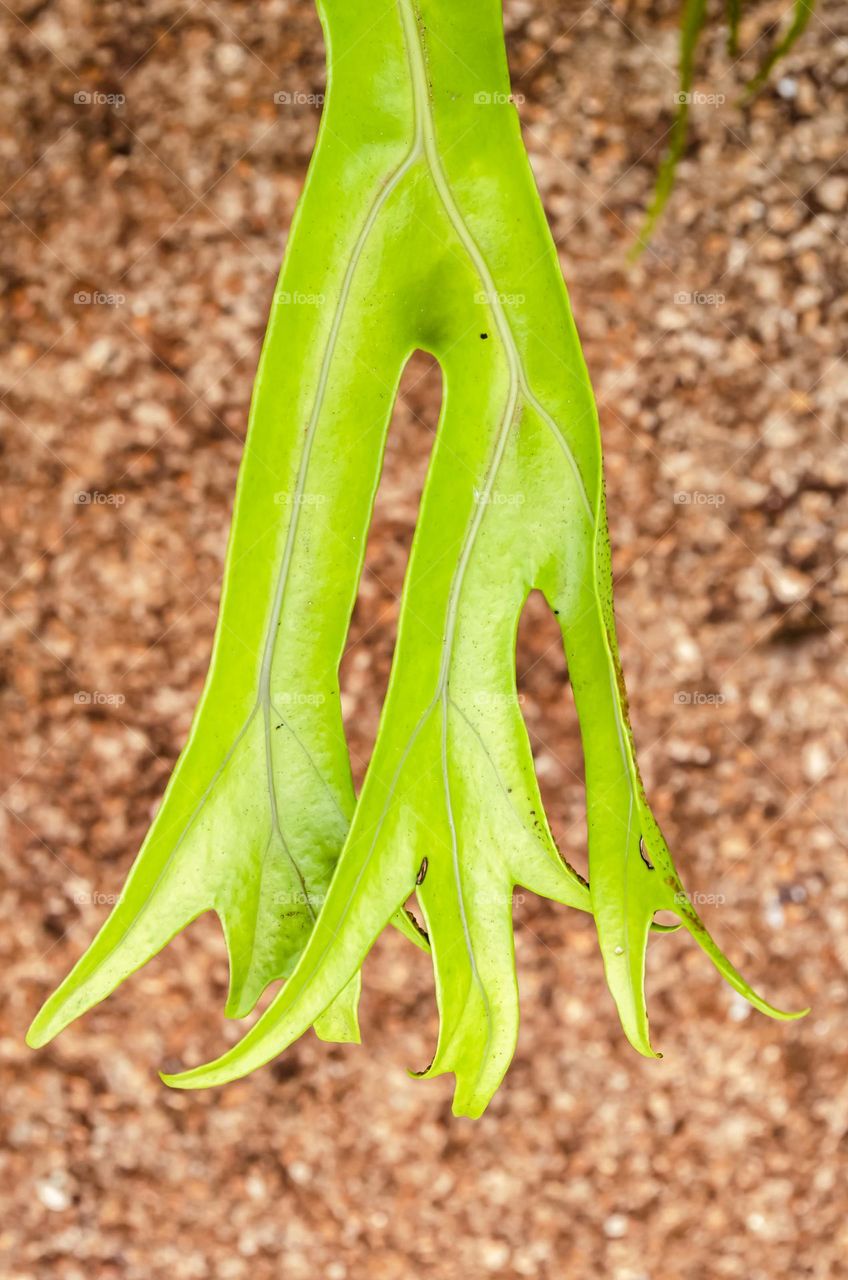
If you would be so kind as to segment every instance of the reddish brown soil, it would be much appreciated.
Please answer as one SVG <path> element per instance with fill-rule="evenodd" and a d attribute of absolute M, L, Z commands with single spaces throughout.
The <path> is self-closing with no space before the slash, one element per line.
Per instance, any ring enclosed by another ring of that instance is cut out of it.
<path fill-rule="evenodd" d="M 524 1019 L 517 1058 L 489 1113 L 477 1124 L 449 1117 L 450 1082 L 407 1079 L 431 1054 L 436 1026 L 428 962 L 395 936 L 382 940 L 367 965 L 362 1049 L 329 1047 L 308 1036 L 273 1066 L 221 1092 L 185 1095 L 163 1089 L 155 1070 L 201 1060 L 239 1033 L 220 1019 L 227 965 L 215 924 L 203 920 L 97 1010 L 37 1055 L 21 1043 L 28 1019 L 88 941 L 122 882 L 185 735 L 207 663 L 250 388 L 274 279 L 317 124 L 313 106 L 275 106 L 275 91 L 321 92 L 323 55 L 317 23 L 307 0 L 10 0 L 0 16 L 3 330 L 0 358 L 3 708 L 0 882 L 2 1021 L 0 1274 L 6 1280 L 387 1280 L 519 1277 L 620 1280 L 823 1280 L 845 1274 L 846 1008 L 846 624 L 848 620 L 846 297 L 845 10 L 827 0 L 773 88 L 746 114 L 732 105 L 753 56 L 732 70 L 719 33 L 706 39 L 698 87 L 729 100 L 694 112 L 693 142 L 655 252 L 631 270 L 624 260 L 673 110 L 676 4 L 509 0 L 510 53 L 529 147 L 557 240 L 601 406 L 623 655 L 646 782 L 680 866 L 718 937 L 754 982 L 782 1005 L 814 1005 L 805 1022 L 781 1026 L 747 1010 L 685 936 L 657 939 L 649 960 L 652 1025 L 663 1063 L 641 1061 L 626 1044 L 606 992 L 591 921 L 532 899 L 519 905 L 516 934 Z M 418 358 L 405 377 L 345 671 L 345 706 L 358 777 L 367 759 L 390 662 L 400 584 L 438 405 L 439 375 Z M 524 704 L 552 822 L 570 859 L 584 859 L 579 741 L 552 622 L 532 602 L 520 638 Z M 787 6 L 767 0 L 744 23 L 746 49 Z M 79 704 L 79 691 L 120 695 L 121 703 Z M 125 104 L 73 101 L 77 94 L 124 94 Z M 679 293 L 722 295 L 716 305 L 675 302 Z M 79 292 L 121 295 L 116 303 L 74 303 Z M 81 490 L 121 499 L 80 505 Z"/>

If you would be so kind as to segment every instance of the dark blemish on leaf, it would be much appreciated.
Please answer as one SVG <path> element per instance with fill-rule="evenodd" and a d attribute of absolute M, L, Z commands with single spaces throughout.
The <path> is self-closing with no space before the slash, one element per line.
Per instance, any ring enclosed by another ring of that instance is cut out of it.
<path fill-rule="evenodd" d="M 284 727 L 284 722 L 282 722 L 274 727 L 276 728 L 277 729 Z"/>
<path fill-rule="evenodd" d="M 486 340 L 488 338 L 488 334 L 486 333 L 482 333 L 481 332 L 480 337 L 482 340 Z"/>
<path fill-rule="evenodd" d="M 647 852 L 643 836 L 640 835 L 639 844 L 639 849 L 640 855 L 644 863 L 649 870 L 653 871 L 655 868 Z"/>
<path fill-rule="evenodd" d="M 428 859 L 425 857 L 422 861 L 421 865 L 416 878 L 416 885 L 419 886 L 423 883 L 427 873 L 428 867 Z"/>

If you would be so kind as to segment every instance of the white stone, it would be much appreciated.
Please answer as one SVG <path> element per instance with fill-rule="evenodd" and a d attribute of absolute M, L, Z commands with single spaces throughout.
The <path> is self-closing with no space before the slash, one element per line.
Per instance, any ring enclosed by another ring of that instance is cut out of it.
<path fill-rule="evenodd" d="M 39 1199 L 45 1208 L 53 1212 L 61 1212 L 68 1209 L 71 1204 L 71 1199 L 66 1191 L 55 1183 L 50 1181 L 41 1181 L 37 1186 L 36 1191 Z"/>
<path fill-rule="evenodd" d="M 620 1239 L 626 1235 L 628 1227 L 628 1220 L 625 1215 L 616 1213 L 608 1216 L 603 1225 L 604 1234 L 610 1239 Z"/>
<path fill-rule="evenodd" d="M 506 1243 L 496 1240 L 490 1240 L 483 1243 L 481 1247 L 481 1259 L 485 1268 L 489 1271 L 498 1272 L 507 1266 L 510 1256 L 510 1250 Z"/>

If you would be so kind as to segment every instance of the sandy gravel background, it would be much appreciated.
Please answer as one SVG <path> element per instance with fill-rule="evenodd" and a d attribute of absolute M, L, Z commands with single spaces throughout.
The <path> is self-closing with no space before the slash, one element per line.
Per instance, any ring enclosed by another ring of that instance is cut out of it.
<path fill-rule="evenodd" d="M 324 52 L 308 0 L 6 0 L 0 5 L 3 341 L 0 368 L 2 435 L 0 938 L 2 969 L 0 1272 L 5 1280 L 395 1280 L 533 1276 L 582 1280 L 778 1280 L 846 1275 L 846 738 L 848 568 L 845 338 L 848 34 L 844 5 L 827 0 L 773 87 L 745 114 L 732 103 L 786 2 L 754 4 L 743 26 L 744 62 L 733 67 L 718 31 L 706 41 L 697 88 L 727 101 L 695 110 L 692 145 L 655 251 L 633 270 L 624 261 L 673 111 L 676 4 L 507 0 L 509 44 L 526 136 L 560 250 L 602 411 L 623 654 L 646 781 L 683 873 L 728 952 L 777 1003 L 815 1006 L 807 1021 L 783 1027 L 747 1011 L 684 936 L 658 940 L 650 956 L 651 1011 L 662 1064 L 644 1063 L 626 1046 L 607 995 L 591 922 L 529 898 L 516 911 L 524 1022 L 516 1062 L 488 1114 L 478 1123 L 450 1119 L 450 1081 L 412 1083 L 404 1069 L 428 1062 L 436 1025 L 427 960 L 390 936 L 367 963 L 362 1050 L 302 1041 L 272 1067 L 221 1092 L 176 1095 L 158 1084 L 156 1068 L 201 1060 L 238 1034 L 220 1019 L 227 967 L 216 925 L 203 919 L 104 1005 L 36 1056 L 21 1044 L 26 1023 L 90 938 L 121 885 L 187 730 L 207 662 L 250 387 L 276 272 L 318 121 L 312 104 L 276 105 L 274 93 L 320 94 Z M 405 376 L 343 680 L 351 746 L 361 778 L 388 672 L 401 577 L 438 406 L 439 375 L 421 358 Z M 552 622 L 531 603 L 521 634 L 518 671 L 551 821 L 574 863 L 583 861 L 579 740 Z"/>

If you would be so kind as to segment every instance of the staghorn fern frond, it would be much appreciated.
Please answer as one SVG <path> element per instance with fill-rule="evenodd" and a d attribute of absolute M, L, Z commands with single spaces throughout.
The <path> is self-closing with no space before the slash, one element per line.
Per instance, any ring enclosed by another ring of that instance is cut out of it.
<path fill-rule="evenodd" d="M 519 1015 L 510 903 L 515 884 L 594 914 L 606 974 L 626 1035 L 639 1051 L 652 1057 L 644 990 L 645 954 L 656 911 L 672 910 L 732 985 L 765 1013 L 788 1018 L 755 994 L 710 937 L 683 889 L 640 782 L 616 639 L 597 412 L 557 259 L 512 107 L 499 0 L 397 0 L 378 16 L 354 0 L 322 0 L 329 55 L 329 100 L 287 255 L 261 362 L 239 490 L 213 665 L 190 741 L 120 903 L 93 946 L 33 1023 L 31 1043 L 42 1044 L 110 989 L 201 909 L 212 906 L 224 919 L 232 968 L 230 1012 L 243 1013 L 272 975 L 289 979 L 257 1023 L 218 1061 L 165 1080 L 192 1089 L 234 1080 L 268 1061 L 313 1025 L 325 1035 L 353 1039 L 360 964 L 391 919 L 424 946 L 403 911 L 413 892 L 424 912 L 442 1026 L 433 1062 L 423 1074 L 454 1073 L 456 1112 L 479 1116 L 498 1086 L 514 1052 Z M 403 367 L 416 348 L 439 360 L 446 390 L 404 588 L 392 674 L 374 752 L 355 808 L 338 705 L 338 666 L 356 589 L 389 419 Z M 544 593 L 562 631 L 585 753 L 590 882 L 586 884 L 558 853 L 545 818 L 515 687 L 515 636 L 524 601 L 534 588 Z M 316 892 L 316 919 L 290 907 L 292 895 Z M 292 298 L 324 300 L 302 312 Z"/>

